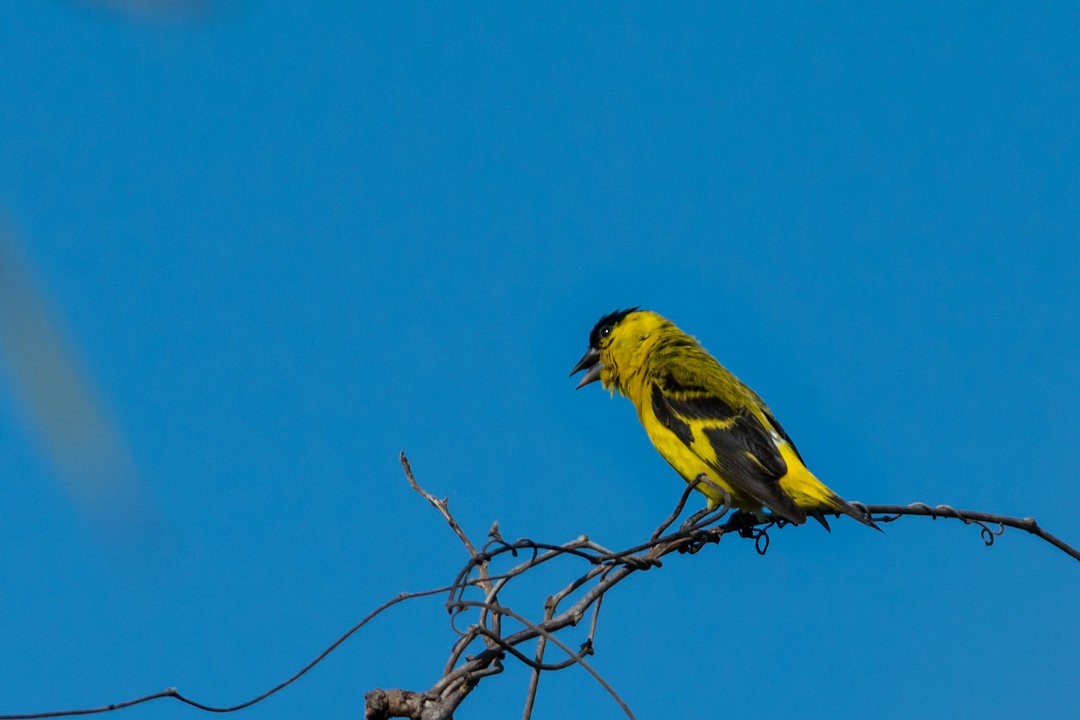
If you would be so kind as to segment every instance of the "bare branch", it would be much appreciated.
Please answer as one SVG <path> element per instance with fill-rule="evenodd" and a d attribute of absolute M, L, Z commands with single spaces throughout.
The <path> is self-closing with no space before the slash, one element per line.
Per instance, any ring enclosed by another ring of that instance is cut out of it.
<path fill-rule="evenodd" d="M 986 546 L 994 545 L 995 538 L 1003 534 L 1005 526 L 1019 529 L 1034 535 L 1056 547 L 1080 562 L 1080 551 L 1039 526 L 1033 517 L 1017 518 L 979 511 L 959 510 L 947 505 L 930 506 L 924 503 L 913 503 L 909 505 L 865 505 L 861 503 L 852 503 L 861 509 L 865 509 L 868 513 L 882 516 L 874 518 L 875 521 L 887 523 L 892 522 L 903 516 L 927 516 L 933 519 L 942 518 L 953 518 L 961 520 L 966 524 L 975 524 L 980 526 L 980 534 Z M 986 523 L 996 524 L 1000 527 L 993 531 Z"/>
<path fill-rule="evenodd" d="M 427 694 L 401 690 L 389 690 L 375 689 L 365 695 L 365 720 L 386 720 L 390 718 L 410 718 L 414 720 L 452 720 L 452 710 L 448 709 L 442 701 Z"/>
<path fill-rule="evenodd" d="M 215 713 L 229 713 L 244 709 L 256 704 L 285 688 L 307 673 L 358 631 L 376 617 L 393 606 L 409 600 L 441 594 L 448 591 L 449 587 L 440 587 L 429 590 L 410 593 L 401 593 L 376 608 L 341 635 L 312 660 L 291 676 L 272 688 L 244 702 L 231 706 L 215 706 L 204 704 L 182 695 L 176 687 L 141 697 L 92 708 L 17 714 L 1 714 L 0 720 L 26 720 L 99 714 L 146 703 L 163 698 L 170 698 L 204 711 Z"/>
<path fill-rule="evenodd" d="M 491 611 L 506 615 L 516 620 L 556 645 L 570 656 L 575 663 L 581 665 L 612 697 L 624 712 L 631 720 L 635 720 L 635 716 L 625 702 L 614 689 L 590 664 L 586 662 L 581 654 L 574 651 L 561 641 L 553 634 L 540 625 L 534 624 L 526 618 L 503 606 L 491 606 Z"/>
<path fill-rule="evenodd" d="M 479 554 L 474 545 L 449 511 L 448 498 L 439 499 L 424 489 L 416 480 L 412 472 L 410 464 L 404 450 L 400 454 L 400 461 L 410 486 L 430 503 L 444 518 L 467 550 L 471 558 L 477 559 Z M 486 562 L 480 562 L 481 574 L 486 576 Z M 485 586 L 486 590 L 490 591 L 490 586 Z"/>
<path fill-rule="evenodd" d="M 538 639 L 531 670 L 529 687 L 526 696 L 525 706 L 523 712 L 523 720 L 531 720 L 532 712 L 542 669 L 547 640 L 545 635 Z M 556 606 L 556 602 L 552 596 L 545 601 L 544 607 L 545 611 L 544 622 L 550 622 Z"/>
<path fill-rule="evenodd" d="M 447 501 L 436 498 L 419 485 L 403 452 L 400 459 L 410 486 L 438 510 L 470 554 L 450 585 L 417 593 L 403 593 L 377 607 L 295 674 L 264 693 L 235 706 L 215 707 L 187 698 L 174 688 L 124 702 L 86 709 L 0 716 L 0 720 L 25 720 L 104 713 L 168 697 L 208 712 L 227 713 L 250 707 L 295 682 L 377 615 L 406 600 L 446 593 L 451 626 L 457 634 L 439 679 L 425 692 L 396 689 L 375 689 L 365 695 L 365 719 L 376 720 L 399 717 L 414 720 L 451 720 L 456 709 L 483 679 L 501 673 L 507 654 L 531 669 L 522 720 L 531 720 L 541 674 L 580 665 L 614 698 L 627 717 L 634 718 L 629 706 L 584 658 L 594 654 L 599 612 L 604 596 L 633 573 L 662 567 L 664 558 L 673 553 L 694 554 L 732 533 L 754 540 L 755 551 L 765 555 L 770 545 L 770 530 L 788 524 L 773 516 L 759 517 L 740 512 L 731 513 L 731 498 L 719 490 L 724 503 L 692 514 L 671 530 L 684 510 L 691 492 L 703 479 L 688 484 L 674 510 L 644 543 L 612 552 L 584 535 L 561 544 L 538 542 L 528 538 L 507 542 L 494 524 L 483 547 L 478 550 L 450 512 Z M 1033 518 L 1018 518 L 977 511 L 958 510 L 946 505 L 866 505 L 853 503 L 879 523 L 890 523 L 904 516 L 956 519 L 979 527 L 984 544 L 991 545 L 1009 527 L 1037 536 L 1079 561 L 1080 551 L 1042 529 Z M 562 588 L 548 594 L 543 602 L 543 619 L 535 622 L 500 600 L 504 592 L 518 579 L 538 567 L 553 563 L 584 564 L 570 574 Z M 592 611 L 587 634 L 576 651 L 556 635 L 577 625 Z M 566 654 L 565 661 L 545 662 L 552 644 Z M 512 633 L 503 632 L 503 618 L 522 625 Z M 535 640 L 536 648 L 527 655 L 522 646 Z M 490 571 L 495 563 L 507 569 L 497 573 Z"/>
<path fill-rule="evenodd" d="M 666 531 L 682 513 L 691 493 L 697 486 L 699 482 L 687 483 L 687 484 L 671 514 L 659 525 L 650 538 L 650 541 L 654 541 Z"/>

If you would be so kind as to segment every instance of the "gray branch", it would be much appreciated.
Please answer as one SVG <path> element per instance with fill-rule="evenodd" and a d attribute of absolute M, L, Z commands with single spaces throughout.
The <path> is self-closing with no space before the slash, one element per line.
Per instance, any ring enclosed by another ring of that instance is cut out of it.
<path fill-rule="evenodd" d="M 365 720 L 405 718 L 412 720 L 452 720 L 455 710 L 483 679 L 501 673 L 507 655 L 531 669 L 522 720 L 530 720 L 541 674 L 579 666 L 596 680 L 629 719 L 635 717 L 630 707 L 586 659 L 593 655 L 602 599 L 617 585 L 635 573 L 662 567 L 664 558 L 673 553 L 694 554 L 732 534 L 753 540 L 757 553 L 767 553 L 771 529 L 787 524 L 783 519 L 731 512 L 730 500 L 720 507 L 692 514 L 672 529 L 683 513 L 691 492 L 702 480 L 687 485 L 674 510 L 642 544 L 616 551 L 607 550 L 584 535 L 559 545 L 526 539 L 505 541 L 496 524 L 489 530 L 486 543 L 478 549 L 450 512 L 447 500 L 434 497 L 418 484 L 403 452 L 401 463 L 410 485 L 441 514 L 470 556 L 449 586 L 397 595 L 368 614 L 293 675 L 258 696 L 232 706 L 211 706 L 186 697 L 175 688 L 116 703 L 83 709 L 0 715 L 0 720 L 26 720 L 100 714 L 167 698 L 213 713 L 231 713 L 254 705 L 297 681 L 374 618 L 399 603 L 445 593 L 451 628 L 457 633 L 441 675 L 426 692 L 397 689 L 374 689 L 365 695 Z M 946 505 L 865 505 L 852 502 L 879 523 L 890 523 L 907 516 L 953 519 L 978 527 L 983 543 L 991 546 L 1009 527 L 1025 531 L 1049 543 L 1076 560 L 1080 560 L 1080 551 L 1041 528 L 1033 518 L 1017 518 L 978 511 L 958 510 Z M 518 578 L 537 567 L 556 561 L 578 566 L 564 585 L 545 598 L 539 621 L 500 602 L 500 594 Z M 586 636 L 575 650 L 560 634 L 591 615 Z M 503 630 L 503 618 L 509 618 L 522 627 L 507 635 Z M 554 646 L 566 658 L 550 663 L 545 656 Z"/>

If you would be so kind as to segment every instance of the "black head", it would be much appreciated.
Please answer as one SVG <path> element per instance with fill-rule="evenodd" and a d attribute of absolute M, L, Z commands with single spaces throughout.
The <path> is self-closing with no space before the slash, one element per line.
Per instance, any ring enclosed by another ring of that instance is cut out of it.
<path fill-rule="evenodd" d="M 589 341 L 589 347 L 599 349 L 600 340 L 608 335 L 613 327 L 629 314 L 640 309 L 636 306 L 623 310 L 618 310 L 604 316 L 599 320 L 590 332 Z"/>

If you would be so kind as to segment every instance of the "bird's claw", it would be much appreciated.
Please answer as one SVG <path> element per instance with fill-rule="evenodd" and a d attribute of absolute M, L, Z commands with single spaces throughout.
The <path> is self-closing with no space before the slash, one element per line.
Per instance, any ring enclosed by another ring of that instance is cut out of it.
<path fill-rule="evenodd" d="M 728 522 L 736 531 L 741 538 L 757 538 L 757 528 L 759 521 L 756 515 L 742 510 L 736 510 L 730 517 Z"/>

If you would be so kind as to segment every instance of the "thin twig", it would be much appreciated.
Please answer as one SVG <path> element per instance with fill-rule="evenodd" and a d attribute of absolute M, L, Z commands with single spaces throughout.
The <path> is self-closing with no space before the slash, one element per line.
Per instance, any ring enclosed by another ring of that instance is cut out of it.
<path fill-rule="evenodd" d="M 531 670 L 529 686 L 527 691 L 525 705 L 523 711 L 523 720 L 531 720 L 532 712 L 538 688 L 547 641 L 547 637 L 541 636 L 537 641 L 537 645 L 534 657 L 534 663 Z M 544 623 L 550 622 L 558 602 L 554 597 L 549 597 L 544 604 Z"/>
<path fill-rule="evenodd" d="M 475 546 L 450 512 L 448 506 L 448 499 L 439 499 L 424 489 L 415 479 L 408 458 L 403 450 L 400 454 L 400 461 L 410 486 L 430 503 L 444 518 L 467 550 L 471 558 L 476 559 L 480 556 Z M 479 562 L 481 576 L 486 578 L 486 561 Z M 490 587 L 484 586 L 486 591 L 490 592 Z"/>
<path fill-rule="evenodd" d="M 935 519 L 939 517 L 958 519 L 968 524 L 980 524 L 985 545 L 992 545 L 996 536 L 1002 532 L 990 530 L 982 523 L 992 523 L 1004 527 L 1019 529 L 1034 535 L 1056 547 L 1080 562 L 1080 550 L 1068 544 L 1056 536 L 1043 529 L 1033 517 L 1019 518 L 978 511 L 958 510 L 947 505 L 929 506 L 923 503 L 915 503 L 908 505 L 866 505 L 859 503 L 852 503 L 871 514 L 885 516 L 873 519 L 882 522 L 893 522 L 901 516 L 927 516 Z"/>
<path fill-rule="evenodd" d="M 504 606 L 490 606 L 490 610 L 513 618 L 557 646 L 562 650 L 591 675 L 609 694 L 631 720 L 635 720 L 635 716 L 629 707 L 614 689 L 583 657 L 557 638 L 556 636 L 539 625 L 533 623 L 523 616 Z"/>
<path fill-rule="evenodd" d="M 698 486 L 699 482 L 697 480 L 687 483 L 673 511 L 656 529 L 650 537 L 650 541 L 654 541 L 662 535 L 674 522 L 682 513 L 692 491 Z"/>
<path fill-rule="evenodd" d="M 439 499 L 424 489 L 414 477 L 409 461 L 404 451 L 400 452 L 400 461 L 408 482 L 412 488 L 428 501 L 445 519 L 455 534 L 465 547 L 470 556 L 471 562 L 475 562 L 478 569 L 479 583 L 486 593 L 486 599 L 489 603 L 498 604 L 497 594 L 494 593 L 488 570 L 489 560 L 477 551 L 475 546 L 449 510 L 448 498 Z M 499 625 L 502 616 L 495 615 L 493 619 L 493 629 L 496 634 L 502 633 Z M 482 615 L 480 622 L 483 627 L 487 627 L 487 615 Z"/>
<path fill-rule="evenodd" d="M 523 720 L 531 720 L 533 708 L 538 688 L 543 662 L 547 639 L 542 636 L 537 641 L 537 646 L 531 671 L 529 684 L 522 716 Z"/>
<path fill-rule="evenodd" d="M 204 711 L 214 713 L 231 713 L 253 706 L 290 685 L 308 672 L 368 623 L 387 609 L 404 601 L 441 594 L 447 591 L 447 586 L 424 591 L 400 594 L 376 608 L 336 639 L 312 660 L 291 676 L 268 690 L 244 702 L 230 706 L 214 706 L 201 703 L 185 696 L 175 687 L 134 699 L 92 708 L 19 714 L 0 714 L 0 720 L 32 720 L 46 718 L 99 714 L 133 706 L 164 698 L 170 698 Z"/>

